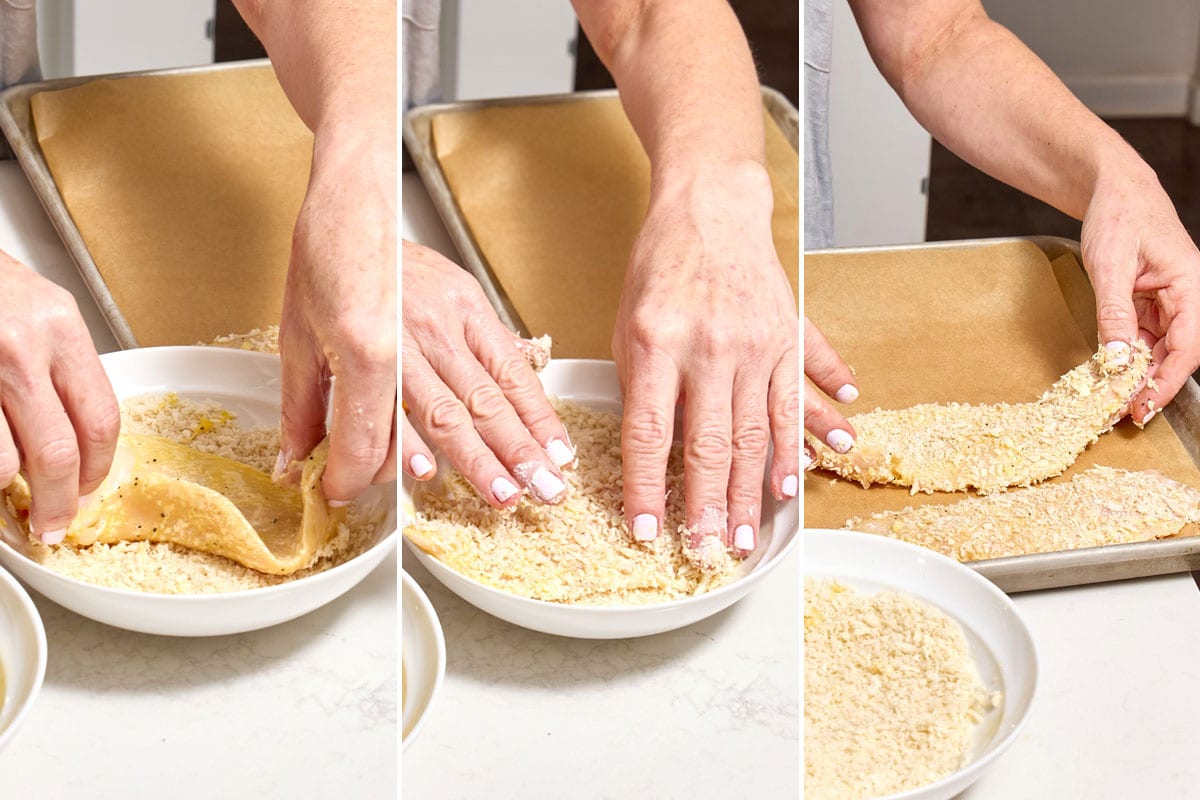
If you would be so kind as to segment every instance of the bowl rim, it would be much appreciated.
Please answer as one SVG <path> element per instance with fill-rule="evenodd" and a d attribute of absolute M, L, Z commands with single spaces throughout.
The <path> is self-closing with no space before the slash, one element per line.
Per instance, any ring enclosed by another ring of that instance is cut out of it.
<path fill-rule="evenodd" d="M 436 664 L 434 680 L 423 708 L 419 712 L 412 726 L 406 733 L 403 729 L 403 709 L 401 715 L 401 748 L 406 748 L 416 737 L 428 718 L 443 685 L 446 667 L 446 649 L 444 633 L 440 619 L 430 599 L 414 578 L 401 567 L 401 586 L 400 601 L 403 607 L 405 592 L 412 592 L 433 633 L 436 655 Z M 403 634 L 401 640 L 401 669 L 403 669 Z M 403 613 L 399 618 L 403 625 Z"/>
<path fill-rule="evenodd" d="M 878 798 L 878 800 L 919 800 L 928 796 L 936 796 L 939 791 L 957 786 L 959 791 L 976 781 L 995 759 L 1008 749 L 1023 730 L 1031 714 L 1038 692 L 1041 671 L 1036 641 L 1013 599 L 980 573 L 956 560 L 930 549 L 889 537 L 855 531 L 824 528 L 804 528 L 801 536 L 814 535 L 863 542 L 872 547 L 893 548 L 947 567 L 973 583 L 1007 610 L 1017 622 L 1021 637 L 1027 645 L 1032 659 L 1029 680 L 1028 700 L 1023 705 L 1016 721 L 1003 735 L 993 739 L 984 753 L 963 767 L 930 783 Z M 810 572 L 810 560 L 804 558 L 803 573 L 805 577 L 838 577 L 827 573 Z M 962 626 L 966 627 L 957 614 L 932 601 L 919 597 L 921 601 L 933 605 L 952 617 Z M 894 589 L 916 596 L 911 591 L 902 587 Z"/>
<path fill-rule="evenodd" d="M 0 584 L 4 584 L 15 597 L 26 614 L 34 633 L 34 646 L 36 657 L 36 662 L 33 680 L 28 693 L 22 700 L 19 708 L 9 723 L 0 733 L 0 748 L 15 733 L 33 707 L 43 685 L 48 659 L 48 646 L 44 623 L 39 612 L 30 595 L 15 576 L 0 566 Z M 0 694 L 0 703 L 5 699 Z"/>
<path fill-rule="evenodd" d="M 81 580 L 46 567 L 18 551 L 5 541 L 0 538 L 0 552 L 21 559 L 24 567 L 32 568 L 42 576 L 116 598 L 154 598 L 161 601 L 185 604 L 241 599 L 250 596 L 257 598 L 286 592 L 299 585 L 310 586 L 315 583 L 335 580 L 342 573 L 357 565 L 356 563 L 379 548 L 393 549 L 398 533 L 397 529 L 392 529 L 385 536 L 381 536 L 370 546 L 352 558 L 326 570 L 297 579 L 286 581 L 270 586 L 222 592 L 188 593 L 178 594 L 144 591 L 105 586 Z M 386 557 L 387 551 L 380 553 L 381 557 Z"/>

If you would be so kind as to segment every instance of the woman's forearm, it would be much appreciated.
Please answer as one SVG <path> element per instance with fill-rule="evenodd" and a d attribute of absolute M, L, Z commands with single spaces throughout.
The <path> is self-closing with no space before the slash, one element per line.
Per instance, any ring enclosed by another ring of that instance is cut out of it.
<path fill-rule="evenodd" d="M 1052 71 L 1008 30 L 990 20 L 976 0 L 850 0 L 872 57 L 917 120 L 949 149 L 983 171 L 1078 218 L 1082 218 L 1098 184 L 1116 174 L 1151 179 L 1150 170 L 1130 146 L 1072 95 Z"/>

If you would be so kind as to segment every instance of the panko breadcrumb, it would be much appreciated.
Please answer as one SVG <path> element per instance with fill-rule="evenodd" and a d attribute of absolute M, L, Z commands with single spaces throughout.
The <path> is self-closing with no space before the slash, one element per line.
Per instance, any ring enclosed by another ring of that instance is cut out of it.
<path fill-rule="evenodd" d="M 869 596 L 830 579 L 805 579 L 804 652 L 805 796 L 813 800 L 860 800 L 888 795 L 930 784 L 969 762 L 974 733 L 988 712 L 1000 705 L 1001 694 L 985 688 L 959 623 L 939 609 L 906 594 L 887 591 Z"/>
<path fill-rule="evenodd" d="M 234 334 L 219 336 L 207 344 L 212 346 L 225 347 L 272 354 L 279 354 L 278 336 L 280 327 L 274 324 L 261 329 L 256 328 L 244 334 Z"/>
<path fill-rule="evenodd" d="M 31 537 L 28 552 L 32 559 L 64 575 L 106 587 L 167 594 L 211 593 L 263 588 L 318 573 L 353 558 L 373 544 L 381 509 L 359 507 L 358 503 L 350 505 L 347 520 L 318 553 L 312 566 L 287 576 L 269 575 L 252 570 L 227 558 L 166 543 L 126 542 L 75 549 L 68 545 L 45 546 Z M 274 428 L 240 428 L 234 415 L 216 402 L 191 400 L 171 394 L 130 398 L 121 404 L 123 432 L 161 435 L 203 451 L 228 457 L 269 473 L 279 451 L 279 431 Z"/>
<path fill-rule="evenodd" d="M 420 488 L 415 498 L 416 518 L 403 530 L 407 537 L 453 569 L 487 585 L 519 595 L 559 603 L 590 605 L 630 605 L 656 603 L 710 591 L 730 581 L 738 563 L 724 546 L 713 557 L 713 570 L 702 570 L 686 557 L 681 447 L 673 447 L 668 466 L 666 515 L 662 532 L 652 543 L 634 542 L 623 522 L 620 438 L 620 416 L 557 399 L 554 405 L 577 450 L 577 467 L 563 472 L 569 490 L 559 505 L 539 505 L 525 499 L 511 510 L 496 510 L 483 501 L 462 475 L 454 471 L 440 479 L 440 486 Z"/>

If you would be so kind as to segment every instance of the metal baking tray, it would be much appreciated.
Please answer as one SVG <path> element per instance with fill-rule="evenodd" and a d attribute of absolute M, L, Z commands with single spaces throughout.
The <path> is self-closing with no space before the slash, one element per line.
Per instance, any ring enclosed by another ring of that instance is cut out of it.
<path fill-rule="evenodd" d="M 267 58 L 214 65 L 66 78 L 17 85 L 0 92 L 0 127 L 41 203 L 69 253 L 120 347 L 124 349 L 135 348 L 140 345 L 122 311 L 113 298 L 105 281 L 86 246 L 66 206 L 40 149 L 30 107 L 30 98 L 39 92 L 66 89 L 96 80 L 142 76 L 166 76 L 261 68 L 271 64 Z"/>
<path fill-rule="evenodd" d="M 561 94 L 436 104 L 414 108 L 406 113 L 403 124 L 403 138 L 406 151 L 416 167 L 432 201 L 461 257 L 464 265 L 478 280 L 491 304 L 505 324 L 527 338 L 530 333 L 501 287 L 471 233 L 445 178 L 434 152 L 432 137 L 432 119 L 439 114 L 495 107 L 573 103 L 593 98 L 616 97 L 618 91 L 610 89 Z M 768 87 L 761 87 L 764 107 L 777 124 L 792 147 L 799 151 L 799 118 L 797 110 L 783 94 Z"/>
<path fill-rule="evenodd" d="M 1200 570 L 1200 535 L 990 559 L 965 563 L 1008 593 L 1095 583 Z M 1070 252 L 1082 266 L 1080 243 L 1066 238 L 1047 236 L 1033 236 L 951 241 L 908 245 L 867 247 L 812 251 L 808 254 L 842 254 L 981 247 L 1026 241 L 1035 244 L 1052 260 Z M 1163 415 L 1193 461 L 1200 465 L 1200 389 L 1194 377 L 1188 380 L 1174 400 L 1162 410 Z"/>

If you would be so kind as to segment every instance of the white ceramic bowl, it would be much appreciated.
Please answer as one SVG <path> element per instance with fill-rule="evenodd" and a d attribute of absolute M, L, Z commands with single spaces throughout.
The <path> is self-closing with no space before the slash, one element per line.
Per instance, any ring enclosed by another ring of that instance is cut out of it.
<path fill-rule="evenodd" d="M 757 549 L 739 566 L 739 575 L 730 583 L 714 591 L 687 598 L 651 605 L 616 607 L 594 607 L 560 604 L 526 598 L 484 585 L 457 572 L 409 542 L 409 550 L 441 582 L 460 597 L 484 611 L 516 625 L 551 634 L 582 638 L 607 639 L 651 635 L 687 626 L 719 612 L 741 599 L 781 562 L 796 544 L 799 527 L 798 501 L 777 503 L 764 483 L 762 521 Z M 560 359 L 552 360 L 539 376 L 547 392 L 607 411 L 620 411 L 621 403 L 615 364 L 607 361 Z M 412 480 L 406 477 L 400 501 L 406 515 L 413 513 Z M 444 473 L 449 465 L 439 457 L 439 471 Z"/>
<path fill-rule="evenodd" d="M 29 596 L 13 576 L 0 569 L 0 676 L 0 702 L 0 751 L 12 740 L 28 713 L 42 685 L 47 661 L 47 643 L 40 615 Z"/>
<path fill-rule="evenodd" d="M 1038 668 L 1034 642 L 1012 601 L 996 586 L 971 569 L 930 550 L 878 535 L 823 529 L 806 529 L 803 534 L 802 555 L 805 577 L 833 578 L 862 592 L 899 591 L 936 606 L 961 623 L 986 687 L 1003 692 L 1003 704 L 982 720 L 968 765 L 930 785 L 890 796 L 885 800 L 949 800 L 970 786 L 1017 737 L 1028 715 L 1036 689 Z"/>
<path fill-rule="evenodd" d="M 394 486 L 375 486 L 360 502 L 381 503 L 387 510 L 374 544 L 354 559 L 312 576 L 266 588 L 214 594 L 165 595 L 101 587 L 59 574 L 29 559 L 25 554 L 29 540 L 0 503 L 0 517 L 8 524 L 0 529 L 0 562 L 39 593 L 80 615 L 120 628 L 161 635 L 190 636 L 222 635 L 259 629 L 293 619 L 329 603 L 364 579 L 396 546 L 396 522 Z M 101 360 L 119 400 L 142 394 L 174 392 L 183 398 L 216 400 L 237 414 L 238 423 L 246 427 L 279 424 L 280 366 L 276 356 L 227 348 L 205 347 L 164 347 L 130 350 L 102 355 Z"/>
<path fill-rule="evenodd" d="M 446 658 L 444 638 L 438 618 L 428 598 L 413 578 L 402 570 L 402 653 L 403 683 L 402 746 L 405 750 L 414 739 L 427 718 L 444 678 Z"/>

